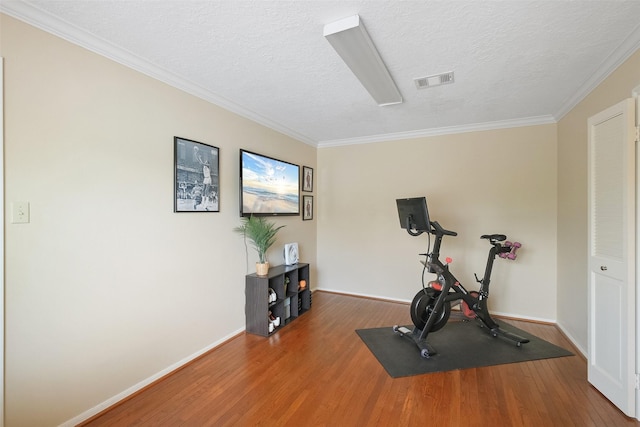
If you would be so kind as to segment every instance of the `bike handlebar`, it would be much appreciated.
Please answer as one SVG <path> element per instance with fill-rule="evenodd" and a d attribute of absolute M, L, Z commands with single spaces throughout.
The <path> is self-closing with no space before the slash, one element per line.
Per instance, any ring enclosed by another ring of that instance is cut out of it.
<path fill-rule="evenodd" d="M 431 224 L 434 229 L 434 234 L 439 235 L 457 236 L 457 232 L 452 231 L 443 229 L 441 225 L 436 221 L 432 221 Z"/>

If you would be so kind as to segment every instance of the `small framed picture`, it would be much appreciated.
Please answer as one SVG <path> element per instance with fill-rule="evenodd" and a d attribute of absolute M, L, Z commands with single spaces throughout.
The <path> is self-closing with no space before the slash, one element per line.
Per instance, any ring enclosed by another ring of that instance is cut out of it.
<path fill-rule="evenodd" d="M 174 212 L 219 212 L 219 148 L 209 145 L 175 136 L 174 141 Z"/>
<path fill-rule="evenodd" d="M 307 195 L 303 195 L 303 215 L 302 219 L 305 220 L 312 220 L 313 218 L 313 196 Z"/>
<path fill-rule="evenodd" d="M 308 192 L 312 192 L 313 190 L 313 170 L 311 167 L 303 166 L 303 172 L 302 191 Z"/>

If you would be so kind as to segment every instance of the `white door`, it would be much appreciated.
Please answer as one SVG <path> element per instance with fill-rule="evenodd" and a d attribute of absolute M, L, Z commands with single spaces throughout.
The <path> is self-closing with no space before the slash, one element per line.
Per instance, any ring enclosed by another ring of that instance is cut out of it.
<path fill-rule="evenodd" d="M 635 232 L 635 103 L 633 99 L 628 99 L 588 119 L 588 166 L 589 190 L 588 199 L 589 213 L 588 217 L 589 231 L 588 353 L 588 381 L 628 416 L 635 417 L 635 351 L 636 347 L 635 308 Z"/>

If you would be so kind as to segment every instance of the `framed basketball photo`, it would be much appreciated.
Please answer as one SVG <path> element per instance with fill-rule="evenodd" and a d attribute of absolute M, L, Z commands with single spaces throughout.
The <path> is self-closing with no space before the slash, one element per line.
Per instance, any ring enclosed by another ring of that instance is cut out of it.
<path fill-rule="evenodd" d="M 174 141 L 174 212 L 219 212 L 219 148 L 195 141 L 175 136 Z"/>

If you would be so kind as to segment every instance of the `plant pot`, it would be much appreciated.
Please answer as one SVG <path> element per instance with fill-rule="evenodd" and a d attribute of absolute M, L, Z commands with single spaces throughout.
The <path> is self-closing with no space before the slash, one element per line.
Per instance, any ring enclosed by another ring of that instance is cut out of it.
<path fill-rule="evenodd" d="M 269 262 L 263 263 L 256 262 L 256 274 L 259 276 L 266 276 L 268 275 L 269 267 Z"/>

